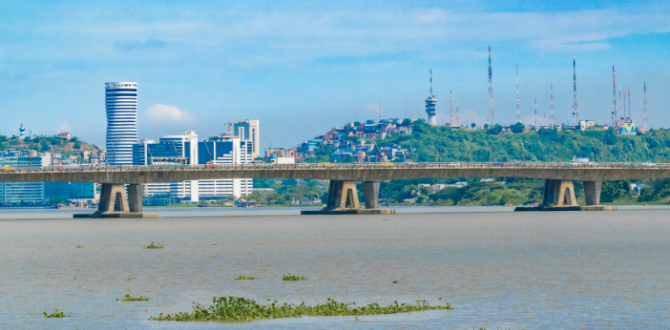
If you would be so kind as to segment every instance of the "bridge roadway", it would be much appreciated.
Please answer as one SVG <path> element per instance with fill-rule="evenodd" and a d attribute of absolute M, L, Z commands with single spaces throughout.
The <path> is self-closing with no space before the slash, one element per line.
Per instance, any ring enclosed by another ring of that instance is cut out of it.
<path fill-rule="evenodd" d="M 250 164 L 240 165 L 190 165 L 111 166 L 71 167 L 64 166 L 32 167 L 21 167 L 10 170 L 0 170 L 0 182 L 88 182 L 130 184 L 139 184 L 161 182 L 242 178 L 309 179 L 318 179 L 348 181 L 377 181 L 449 177 L 508 177 L 584 181 L 603 181 L 629 179 L 653 179 L 670 177 L 670 164 L 603 163 L 591 164 L 523 162 L 514 163 L 409 163 L 393 163 L 333 164 L 327 163 L 311 164 L 301 163 L 293 165 Z"/>
<path fill-rule="evenodd" d="M 137 217 L 158 216 L 142 213 L 143 197 L 143 184 L 162 182 L 244 178 L 305 179 L 330 179 L 327 204 L 322 213 L 393 213 L 393 210 L 378 208 L 380 181 L 427 178 L 454 177 L 508 177 L 546 179 L 541 209 L 581 209 L 576 200 L 573 181 L 583 181 L 587 209 L 603 209 L 599 205 L 602 181 L 629 179 L 653 179 L 670 177 L 670 164 L 600 163 L 540 163 L 534 162 L 488 163 L 393 163 L 334 164 L 328 163 L 283 165 L 261 164 L 229 165 L 171 165 L 125 166 L 61 167 L 63 166 L 6 168 L 0 170 L 0 182 L 93 182 L 102 183 L 99 209 L 92 217 Z M 362 181 L 363 195 L 365 199 L 365 210 L 359 207 L 356 181 Z"/>

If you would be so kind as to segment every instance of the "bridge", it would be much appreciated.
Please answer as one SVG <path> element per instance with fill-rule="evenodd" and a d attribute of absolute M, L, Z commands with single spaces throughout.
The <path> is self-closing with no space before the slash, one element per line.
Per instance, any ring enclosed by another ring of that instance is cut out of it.
<path fill-rule="evenodd" d="M 101 197 L 97 216 L 142 216 L 143 184 L 161 182 L 244 178 L 305 179 L 321 179 L 330 180 L 329 195 L 324 211 L 348 213 L 367 213 L 360 210 L 356 185 L 356 181 L 362 181 L 365 210 L 369 213 L 383 213 L 391 211 L 378 209 L 379 181 L 428 178 L 463 177 L 506 177 L 544 179 L 545 183 L 542 206 L 571 207 L 578 206 L 575 198 L 573 181 L 583 181 L 587 206 L 599 205 L 602 181 L 630 179 L 654 179 L 670 177 L 670 164 L 628 163 L 541 163 L 537 162 L 453 163 L 349 163 L 343 164 L 321 163 L 313 164 L 303 163 L 287 165 L 261 164 L 221 165 L 172 165 L 64 167 L 60 166 L 28 167 L 0 170 L 0 182 L 93 182 L 102 183 Z M 124 185 L 128 185 L 127 197 Z"/>

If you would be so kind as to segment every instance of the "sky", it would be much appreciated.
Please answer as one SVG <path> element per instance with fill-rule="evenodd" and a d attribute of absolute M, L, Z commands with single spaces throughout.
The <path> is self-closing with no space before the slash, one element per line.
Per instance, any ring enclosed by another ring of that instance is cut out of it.
<path fill-rule="evenodd" d="M 579 117 L 609 123 L 612 106 L 612 65 L 616 65 L 616 85 L 630 90 L 633 121 L 642 126 L 643 84 L 647 80 L 647 104 L 650 127 L 670 127 L 670 110 L 664 99 L 670 92 L 670 2 L 664 1 L 293 1 L 48 1 L 2 0 L 0 8 L 0 134 L 16 135 L 21 122 L 34 134 L 49 135 L 68 130 L 85 141 L 104 146 L 106 126 L 104 87 L 105 82 L 130 81 L 138 83 L 138 137 L 151 139 L 195 130 L 202 139 L 228 130 L 225 122 L 259 118 L 262 147 L 289 147 L 355 120 L 377 119 L 382 118 L 425 118 L 425 99 L 429 91 L 429 70 L 433 70 L 433 93 L 437 99 L 438 123 L 449 121 L 449 91 L 460 110 L 460 124 L 485 124 L 488 104 L 488 46 L 492 49 L 494 103 L 497 123 L 513 124 L 516 104 L 516 65 L 519 69 L 519 90 L 522 121 L 531 125 L 535 98 L 540 120 L 549 115 L 550 83 L 554 90 L 556 122 L 569 123 L 572 119 L 573 87 L 572 56 L 576 56 Z"/>

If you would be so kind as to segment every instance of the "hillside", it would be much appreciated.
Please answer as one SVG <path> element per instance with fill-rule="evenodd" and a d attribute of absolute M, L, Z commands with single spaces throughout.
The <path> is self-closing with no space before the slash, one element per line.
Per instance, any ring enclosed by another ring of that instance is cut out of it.
<path fill-rule="evenodd" d="M 649 134 L 623 136 L 616 134 L 613 129 L 606 130 L 592 129 L 581 131 L 565 131 L 550 129 L 533 130 L 520 133 L 497 133 L 493 130 L 452 129 L 444 126 L 430 126 L 418 121 L 411 135 L 395 135 L 377 142 L 380 147 L 393 143 L 413 151 L 409 156 L 411 160 L 419 162 L 447 161 L 473 161 L 477 162 L 494 161 L 541 161 L 550 162 L 569 161 L 576 157 L 587 157 L 596 162 L 643 162 L 648 160 L 657 162 L 670 159 L 670 132 L 666 129 L 651 130 Z"/>
<path fill-rule="evenodd" d="M 69 140 L 60 139 L 55 136 L 35 136 L 31 138 L 27 137 L 23 140 L 14 139 L 10 139 L 3 135 L 0 135 L 0 152 L 12 148 L 19 150 L 34 150 L 38 152 L 47 152 L 60 153 L 65 157 L 78 152 L 85 151 L 93 151 L 96 147 L 76 138 L 72 138 Z"/>

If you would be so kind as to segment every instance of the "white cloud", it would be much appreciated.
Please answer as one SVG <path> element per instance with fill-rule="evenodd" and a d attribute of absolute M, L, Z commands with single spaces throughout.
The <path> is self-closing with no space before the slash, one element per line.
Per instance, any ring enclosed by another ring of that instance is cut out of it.
<path fill-rule="evenodd" d="M 188 112 L 179 109 L 174 106 L 158 104 L 155 104 L 148 107 L 147 114 L 148 118 L 153 122 L 158 123 L 190 123 L 194 121 L 194 116 Z"/>

